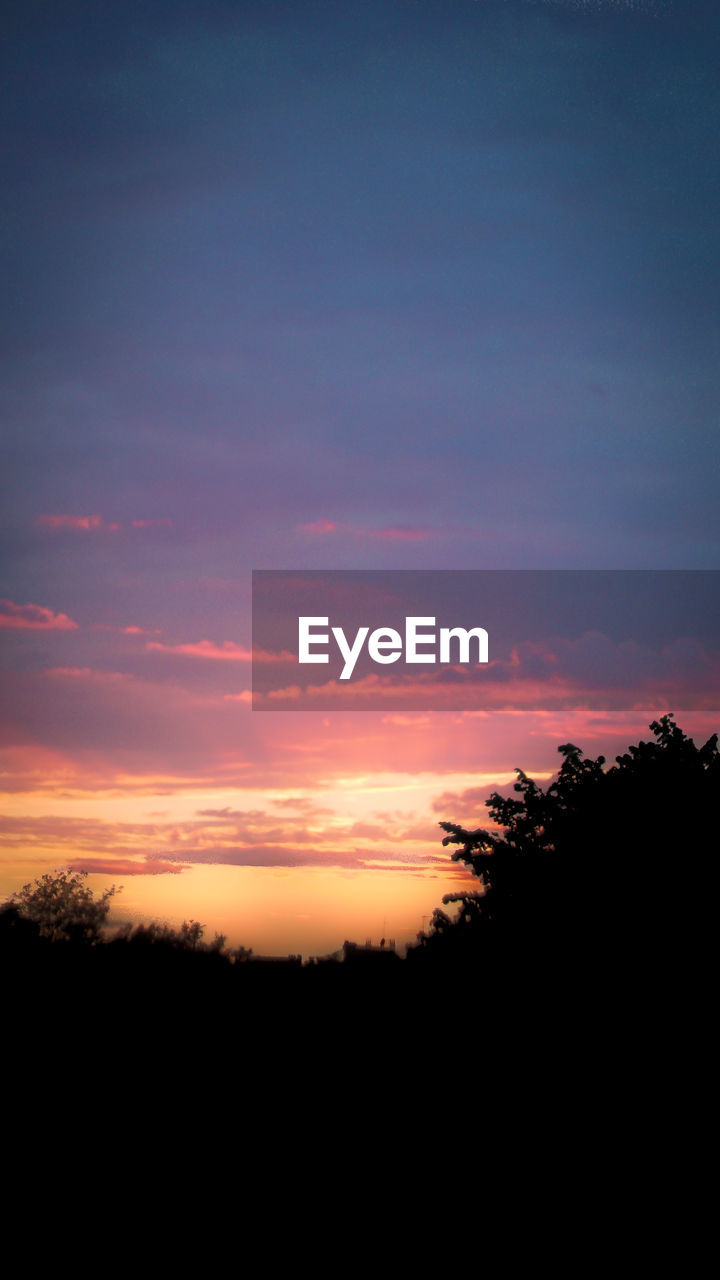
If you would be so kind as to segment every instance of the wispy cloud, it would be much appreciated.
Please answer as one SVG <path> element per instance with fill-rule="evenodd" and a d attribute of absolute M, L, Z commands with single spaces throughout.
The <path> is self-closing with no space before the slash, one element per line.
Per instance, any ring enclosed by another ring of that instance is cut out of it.
<path fill-rule="evenodd" d="M 92 681 L 98 683 L 116 683 L 126 681 L 134 681 L 135 677 L 128 673 L 85 667 L 54 667 L 46 669 L 42 674 L 44 678 L 56 678 L 83 681 Z"/>
<path fill-rule="evenodd" d="M 358 528 L 353 531 L 360 535 L 385 541 L 420 541 L 444 533 L 443 528 L 392 526 L 377 529 L 366 528 L 368 529 Z"/>
<path fill-rule="evenodd" d="M 360 538 L 368 538 L 385 541 L 394 541 L 411 542 L 424 540 L 431 537 L 443 534 L 448 531 L 440 527 L 424 526 L 389 526 L 371 527 L 321 518 L 313 522 L 297 525 L 297 531 L 307 534 L 320 536 L 341 533 Z"/>
<path fill-rule="evenodd" d="M 99 514 L 88 515 L 68 514 L 43 514 L 38 517 L 37 524 L 41 527 L 54 532 L 65 531 L 85 533 L 96 532 L 118 532 L 124 528 L 135 529 L 165 528 L 172 527 L 172 521 L 166 518 L 133 519 L 126 525 L 116 522 L 108 522 Z"/>
<path fill-rule="evenodd" d="M 38 517 L 37 523 L 42 527 L 52 530 L 69 530 L 81 532 L 88 532 L 108 527 L 100 515 L 47 514 Z M 113 528 L 118 529 L 119 525 L 114 525 Z"/>
<path fill-rule="evenodd" d="M 326 534 L 334 532 L 341 528 L 348 528 L 349 526 L 337 524 L 337 522 L 321 518 L 313 522 L 304 524 L 299 524 L 297 527 L 300 532 L 311 534 Z"/>
<path fill-rule="evenodd" d="M 253 657 L 252 650 L 231 641 L 225 641 L 219 644 L 208 640 L 203 640 L 196 642 L 170 645 L 154 641 L 147 642 L 146 649 L 153 651 L 158 651 L 170 654 L 216 661 L 251 662 Z"/>
<path fill-rule="evenodd" d="M 0 846 L 6 853 L 31 847 L 36 853 L 65 856 L 67 848 L 74 850 L 70 869 L 97 874 L 146 875 L 175 874 L 196 864 L 281 867 L 318 866 L 368 867 L 378 864 L 432 868 L 447 861 L 438 848 L 437 823 L 433 820 L 387 815 L 381 824 L 341 818 L 309 800 L 302 806 L 295 797 L 296 813 L 284 812 L 280 817 L 264 808 L 236 809 L 198 809 L 194 818 L 174 822 L 124 822 L 53 814 L 30 816 L 0 816 Z"/>
<path fill-rule="evenodd" d="M 172 645 L 151 641 L 146 644 L 148 650 L 156 651 L 183 656 L 219 661 L 278 663 L 293 662 L 296 656 L 286 651 L 276 653 L 260 650 L 252 650 L 229 640 L 219 643 L 207 640 L 196 642 Z"/>
<path fill-rule="evenodd" d="M 78 624 L 64 613 L 54 613 L 51 609 L 30 603 L 23 605 L 17 604 L 8 599 L 0 599 L 0 627 L 15 629 L 54 630 L 78 630 Z"/>
<path fill-rule="evenodd" d="M 136 625 L 131 625 L 119 626 L 107 623 L 93 623 L 90 630 L 97 631 L 108 631 L 128 635 L 156 635 L 161 633 L 159 628 L 147 628 Z"/>
<path fill-rule="evenodd" d="M 455 664 L 420 673 L 366 674 L 352 681 L 331 680 L 303 685 L 294 683 L 252 692 L 255 709 L 262 707 L 345 708 L 364 705 L 378 710 L 384 702 L 409 710 L 540 710 L 583 705 L 601 708 L 634 706 L 640 696 L 658 698 L 670 706 L 699 709 L 717 707 L 720 690 L 720 658 L 696 640 L 682 637 L 658 648 L 632 641 L 616 641 L 599 631 L 587 631 L 576 639 L 558 638 L 545 642 L 526 641 L 513 646 L 508 657 L 494 659 L 480 668 Z"/>
<path fill-rule="evenodd" d="M 189 865 L 148 857 L 142 863 L 129 859 L 105 858 L 100 857 L 80 859 L 69 864 L 72 872 L 84 872 L 91 874 L 134 876 L 138 876 L 171 874 L 176 875 L 190 869 Z"/>

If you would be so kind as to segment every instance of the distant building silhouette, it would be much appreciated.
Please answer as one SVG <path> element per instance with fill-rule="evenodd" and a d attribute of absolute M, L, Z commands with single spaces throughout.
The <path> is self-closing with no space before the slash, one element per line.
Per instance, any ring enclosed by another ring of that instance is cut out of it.
<path fill-rule="evenodd" d="M 384 938 L 379 946 L 373 946 L 369 941 L 362 945 L 348 941 L 343 943 L 343 963 L 355 965 L 359 964 L 368 965 L 386 964 L 400 961 L 400 958 L 394 948 L 394 941 L 390 940 L 389 946 L 385 944 Z"/>

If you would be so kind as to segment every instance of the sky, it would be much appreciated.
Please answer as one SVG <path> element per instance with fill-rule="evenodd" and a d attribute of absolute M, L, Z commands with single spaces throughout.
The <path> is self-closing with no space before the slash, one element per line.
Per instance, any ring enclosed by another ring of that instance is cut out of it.
<path fill-rule="evenodd" d="M 718 13 L 715 5 L 664 0 L 396 0 L 338 3 L 6 3 L 1 17 L 3 147 L 0 472 L 0 896 L 59 864 L 88 869 L 93 886 L 124 885 L 112 908 L 118 919 L 196 919 L 259 952 L 329 952 L 349 937 L 412 939 L 446 893 L 467 882 L 441 848 L 439 820 L 484 822 L 489 791 L 511 785 L 515 766 L 549 779 L 565 740 L 613 758 L 668 709 L 699 742 L 718 728 L 717 646 L 680 616 L 671 634 L 622 635 L 609 624 L 544 638 L 575 680 L 561 701 L 529 683 L 484 710 L 274 712 L 250 710 L 252 569 L 718 570 L 718 240 L 720 227 Z M 584 647 L 581 675 L 566 646 Z"/>

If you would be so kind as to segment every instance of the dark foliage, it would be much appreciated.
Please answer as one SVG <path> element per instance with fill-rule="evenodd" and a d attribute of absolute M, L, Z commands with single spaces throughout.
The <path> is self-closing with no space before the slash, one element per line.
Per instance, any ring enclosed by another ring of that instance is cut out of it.
<path fill-rule="evenodd" d="M 47 873 L 32 883 L 27 884 L 10 900 L 20 917 L 36 925 L 40 936 L 54 942 L 76 942 L 94 945 L 101 941 L 103 928 L 110 909 L 110 900 L 117 891 L 113 885 L 97 899 L 86 883 L 87 873 L 62 870 L 53 873 Z"/>
<path fill-rule="evenodd" d="M 676 724 L 670 714 L 650 724 L 655 740 L 632 746 L 608 768 L 603 756 L 588 760 L 574 743 L 559 746 L 563 766 L 545 791 L 520 769 L 513 789 L 519 798 L 492 793 L 486 804 L 499 830 L 468 830 L 452 822 L 439 823 L 446 834 L 442 844 L 457 846 L 451 857 L 468 865 L 483 887 L 477 892 L 446 895 L 443 902 L 458 907 L 455 919 L 439 908 L 434 914 L 430 934 L 419 937 L 422 949 L 457 948 L 463 943 L 481 944 L 501 936 L 527 956 L 532 947 L 565 952 L 571 943 L 576 950 L 627 948 L 631 932 L 637 943 L 662 929 L 669 934 L 679 907 L 677 891 L 682 876 L 684 903 L 698 881 L 692 872 L 707 849 L 720 782 L 720 759 L 717 734 L 699 748 Z"/>

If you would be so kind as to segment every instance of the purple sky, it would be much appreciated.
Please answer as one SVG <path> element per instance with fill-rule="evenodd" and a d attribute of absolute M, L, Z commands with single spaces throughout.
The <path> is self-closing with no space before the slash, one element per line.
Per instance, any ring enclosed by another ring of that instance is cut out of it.
<path fill-rule="evenodd" d="M 5 179 L 3 399 L 6 595 L 94 611 L 120 602 L 147 625 L 159 625 L 213 577 L 241 579 L 251 567 L 717 567 L 718 191 L 717 9 L 657 4 L 488 3 L 122 5 L 8 6 L 4 19 Z M 124 527 L 115 536 L 50 533 L 39 515 L 96 515 Z M 130 531 L 132 520 L 170 520 L 173 525 Z"/>

